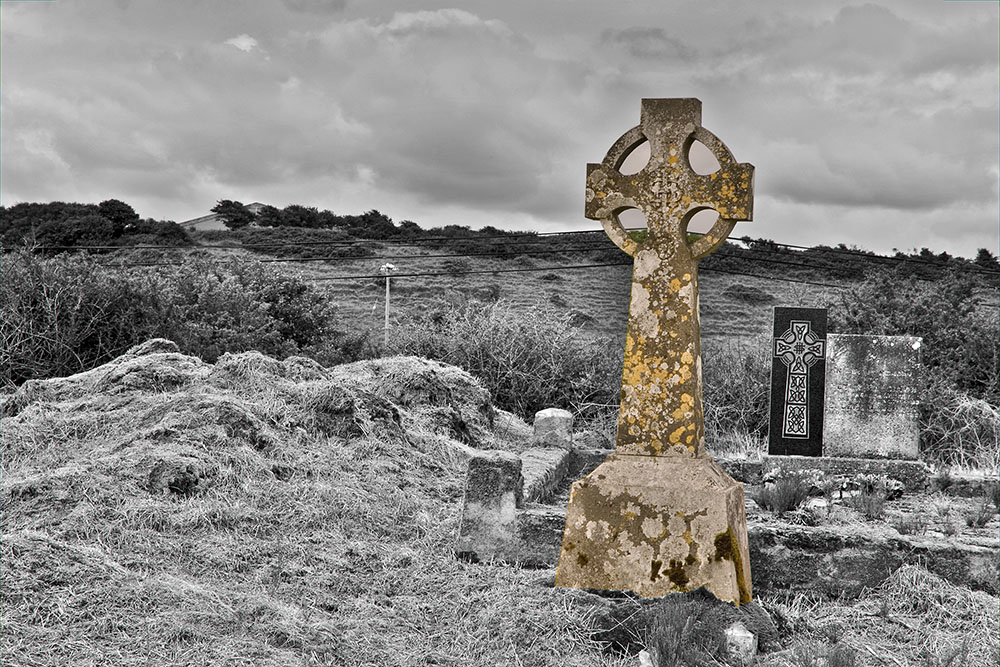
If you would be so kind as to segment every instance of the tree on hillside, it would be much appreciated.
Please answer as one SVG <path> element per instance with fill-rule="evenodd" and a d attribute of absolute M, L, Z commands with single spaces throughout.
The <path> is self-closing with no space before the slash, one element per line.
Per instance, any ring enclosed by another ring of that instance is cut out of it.
<path fill-rule="evenodd" d="M 98 215 L 102 218 L 110 222 L 116 232 L 120 234 L 129 224 L 133 224 L 139 220 L 139 216 L 131 206 L 119 200 L 114 199 L 110 199 L 101 202 L 98 206 Z"/>
<path fill-rule="evenodd" d="M 986 248 L 980 248 L 974 261 L 977 266 L 987 269 L 1000 271 L 1000 262 L 997 257 Z"/>
<path fill-rule="evenodd" d="M 256 221 L 257 224 L 262 227 L 279 227 L 284 225 L 284 217 L 281 210 L 274 206 L 268 205 L 262 205 L 258 211 Z"/>
<path fill-rule="evenodd" d="M 424 233 L 422 229 L 416 222 L 408 220 L 404 220 L 399 223 L 399 231 L 400 235 L 410 237 L 417 237 Z"/>
<path fill-rule="evenodd" d="M 315 228 L 319 226 L 319 213 L 316 207 L 309 207 L 293 204 L 285 207 L 282 211 L 282 224 L 287 226 L 311 228 Z"/>
<path fill-rule="evenodd" d="M 318 227 L 325 229 L 332 229 L 344 227 L 346 223 L 343 217 L 335 214 L 332 211 L 324 209 L 318 213 Z"/>
<path fill-rule="evenodd" d="M 216 205 L 210 210 L 222 217 L 224 224 L 230 229 L 237 229 L 245 227 L 255 221 L 256 215 L 252 212 L 246 209 L 242 202 L 231 200 L 219 200 Z"/>

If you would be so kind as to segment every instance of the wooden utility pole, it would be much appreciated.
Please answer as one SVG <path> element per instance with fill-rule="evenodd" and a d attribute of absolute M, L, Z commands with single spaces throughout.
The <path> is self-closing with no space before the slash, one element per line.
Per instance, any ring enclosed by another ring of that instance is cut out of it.
<path fill-rule="evenodd" d="M 383 354 L 388 350 L 389 322 L 390 286 L 390 274 L 397 269 L 392 263 L 386 263 L 381 266 L 379 270 L 381 274 L 385 276 L 385 297 L 384 320 L 384 335 Z"/>

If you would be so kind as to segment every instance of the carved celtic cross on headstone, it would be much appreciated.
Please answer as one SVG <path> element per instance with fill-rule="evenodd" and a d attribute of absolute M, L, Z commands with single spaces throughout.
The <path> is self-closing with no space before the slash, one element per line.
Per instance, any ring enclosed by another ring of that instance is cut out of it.
<path fill-rule="evenodd" d="M 611 147 L 602 163 L 587 165 L 586 216 L 600 221 L 609 237 L 634 260 L 630 307 L 627 324 L 621 397 L 615 453 L 589 475 L 572 486 L 556 585 L 634 591 L 649 597 L 705 586 L 721 599 L 741 603 L 751 598 L 743 489 L 705 454 L 698 292 L 697 260 L 713 252 L 728 236 L 737 221 L 752 219 L 753 165 L 737 163 L 727 147 L 701 125 L 701 102 L 696 99 L 643 99 L 640 125 L 627 132 Z M 700 175 L 689 164 L 689 150 L 699 140 L 714 154 L 721 167 L 712 174 Z M 708 233 L 690 242 L 686 227 L 695 212 L 716 209 L 720 217 Z M 636 207 L 646 216 L 647 232 L 641 240 L 631 237 L 620 223 L 618 213 Z M 631 150 L 648 139 L 651 158 L 637 174 L 623 175 L 619 169 Z"/>
<path fill-rule="evenodd" d="M 824 357 L 825 342 L 821 340 L 811 331 L 809 321 L 793 321 L 784 334 L 774 339 L 774 356 L 782 361 L 787 368 L 784 414 L 782 424 L 782 436 L 788 438 L 808 438 L 808 383 L 809 367 Z"/>

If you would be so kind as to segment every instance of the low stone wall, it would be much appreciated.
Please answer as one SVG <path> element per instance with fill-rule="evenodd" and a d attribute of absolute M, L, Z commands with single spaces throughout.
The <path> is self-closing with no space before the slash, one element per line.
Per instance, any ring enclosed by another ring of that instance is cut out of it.
<path fill-rule="evenodd" d="M 756 524 L 748 527 L 754 594 L 782 591 L 825 594 L 831 597 L 855 597 L 866 587 L 876 587 L 903 564 L 917 564 L 957 585 L 994 594 L 998 593 L 998 548 L 952 541 L 943 542 L 932 538 L 900 535 L 888 536 L 864 532 L 852 527 L 819 527 Z"/>
<path fill-rule="evenodd" d="M 923 491 L 928 487 L 929 467 L 921 461 L 814 457 L 798 456 L 766 456 L 760 461 L 720 458 L 715 461 L 735 479 L 746 484 L 761 484 L 765 475 L 775 472 L 785 473 L 812 470 L 818 470 L 828 475 L 841 475 L 851 477 L 865 474 L 870 475 L 885 475 L 902 483 L 907 492 Z"/>
<path fill-rule="evenodd" d="M 568 474 L 573 457 L 571 451 L 559 448 L 530 448 L 521 453 L 523 485 L 523 499 L 524 503 L 543 502 L 549 497 Z"/>

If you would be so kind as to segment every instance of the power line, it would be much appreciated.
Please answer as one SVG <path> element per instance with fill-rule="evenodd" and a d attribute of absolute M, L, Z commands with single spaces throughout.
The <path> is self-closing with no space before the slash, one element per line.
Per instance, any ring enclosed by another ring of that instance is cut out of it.
<path fill-rule="evenodd" d="M 586 246 L 575 246 L 556 249 L 535 250 L 523 249 L 516 253 L 504 252 L 449 253 L 422 255 L 418 254 L 386 256 L 382 255 L 299 257 L 263 259 L 255 260 L 264 263 L 281 263 L 316 262 L 320 261 L 333 262 L 384 261 L 411 259 L 448 258 L 452 259 L 469 257 L 501 256 L 513 258 L 521 255 L 557 254 L 571 252 L 611 251 L 615 246 L 604 244 L 593 244 Z M 178 266 L 178 262 L 142 262 L 118 265 L 107 264 L 103 266 L 120 266 L 125 268 L 159 266 Z"/>
<path fill-rule="evenodd" d="M 249 244 L 218 244 L 194 243 L 186 245 L 131 245 L 127 246 L 111 245 L 66 246 L 50 245 L 34 246 L 30 249 L 47 250 L 135 250 L 150 249 L 154 250 L 203 248 L 204 249 L 245 249 L 273 247 L 328 245 L 350 245 L 367 242 L 371 243 L 408 245 L 429 241 L 470 241 L 477 242 L 481 240 L 527 237 L 543 237 L 567 235 L 604 233 L 603 229 L 591 230 L 544 232 L 517 232 L 471 236 L 401 237 L 382 239 L 365 238 L 337 239 L 322 241 L 310 241 Z M 16 249 L 3 246 L 2 250 L 6 251 Z M 303 228 L 307 229 L 326 230 L 326 228 Z M 281 226 L 267 229 L 283 229 Z"/>

